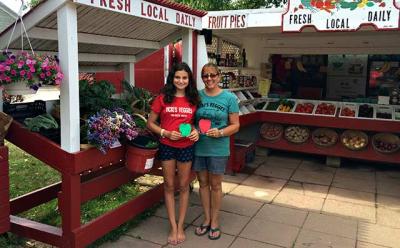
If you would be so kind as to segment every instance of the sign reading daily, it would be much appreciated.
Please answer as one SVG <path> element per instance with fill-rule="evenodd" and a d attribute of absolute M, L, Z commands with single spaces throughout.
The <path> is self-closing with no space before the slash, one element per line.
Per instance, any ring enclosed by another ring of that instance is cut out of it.
<path fill-rule="evenodd" d="M 163 22 L 195 29 L 200 30 L 202 29 L 201 17 L 196 16 L 179 11 L 166 7 L 156 4 L 148 2 L 141 0 L 74 0 L 74 2 L 86 5 L 109 10 L 117 12 L 122 13 L 154 20 Z"/>
<path fill-rule="evenodd" d="M 399 9 L 397 9 L 393 0 L 289 0 L 289 4 L 288 11 L 282 15 L 282 32 L 300 32 L 305 26 L 313 26 L 319 31 L 355 31 L 362 25 L 373 25 L 376 29 L 389 30 L 399 29 Z"/>

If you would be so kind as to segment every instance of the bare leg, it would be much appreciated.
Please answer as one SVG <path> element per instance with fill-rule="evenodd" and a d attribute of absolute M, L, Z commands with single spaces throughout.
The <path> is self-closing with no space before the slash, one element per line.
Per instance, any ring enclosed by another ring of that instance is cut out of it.
<path fill-rule="evenodd" d="M 177 229 L 178 230 L 177 235 L 177 243 L 181 243 L 186 240 L 185 239 L 184 226 L 184 221 L 186 214 L 188 206 L 189 194 L 189 181 L 191 170 L 191 166 L 192 162 L 191 161 L 189 162 L 177 162 L 179 181 L 179 187 L 180 191 L 179 200 L 179 213 Z"/>
<path fill-rule="evenodd" d="M 197 172 L 197 177 L 199 181 L 200 187 L 199 191 L 204 213 L 205 218 L 202 224 L 203 226 L 207 226 L 210 225 L 211 218 L 210 205 L 210 193 L 209 174 L 207 170 L 203 171 Z M 195 233 L 201 233 L 201 228 L 197 228 Z"/>
<path fill-rule="evenodd" d="M 167 161 L 162 161 L 163 172 L 164 182 L 164 193 L 165 203 L 171 228 L 168 238 L 168 243 L 175 245 L 177 244 L 177 228 L 175 212 L 175 206 L 174 193 L 175 187 L 174 182 L 176 167 L 176 160 L 169 160 Z"/>
<path fill-rule="evenodd" d="M 219 212 L 221 207 L 222 195 L 222 175 L 212 174 L 210 172 L 209 176 L 209 180 L 211 185 L 211 228 L 216 229 L 214 228 L 219 228 Z M 214 232 L 212 236 L 215 237 L 219 235 L 219 232 Z"/>

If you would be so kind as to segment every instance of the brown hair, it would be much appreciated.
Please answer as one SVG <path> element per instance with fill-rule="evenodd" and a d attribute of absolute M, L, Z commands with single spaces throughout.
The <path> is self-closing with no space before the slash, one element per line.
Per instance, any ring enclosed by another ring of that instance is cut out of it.
<path fill-rule="evenodd" d="M 207 67 L 211 67 L 215 69 L 218 74 L 219 74 L 221 73 L 217 65 L 213 63 L 209 63 L 205 64 L 202 68 L 201 73 L 203 74 L 204 69 Z"/>

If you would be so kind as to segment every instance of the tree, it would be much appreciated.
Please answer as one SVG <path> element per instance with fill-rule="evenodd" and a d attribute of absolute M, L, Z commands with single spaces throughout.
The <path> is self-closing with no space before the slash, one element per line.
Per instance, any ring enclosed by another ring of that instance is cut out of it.
<path fill-rule="evenodd" d="M 283 5 L 288 0 L 175 0 L 175 2 L 186 4 L 196 9 L 200 9 L 210 11 L 224 10 L 245 9 L 255 9 L 262 8 L 279 7 Z"/>
<path fill-rule="evenodd" d="M 30 0 L 29 5 L 31 8 L 36 6 L 37 5 L 42 1 L 44 0 Z"/>

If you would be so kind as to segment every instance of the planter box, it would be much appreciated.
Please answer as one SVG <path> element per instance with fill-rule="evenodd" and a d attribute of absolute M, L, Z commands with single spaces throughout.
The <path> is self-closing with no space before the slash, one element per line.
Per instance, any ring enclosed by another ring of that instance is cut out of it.
<path fill-rule="evenodd" d="M 9 172 L 8 163 L 8 148 L 4 146 L 0 147 L 0 234 L 4 233 L 8 231 L 10 227 L 10 214 L 9 193 L 9 179 L 8 170 Z"/>

